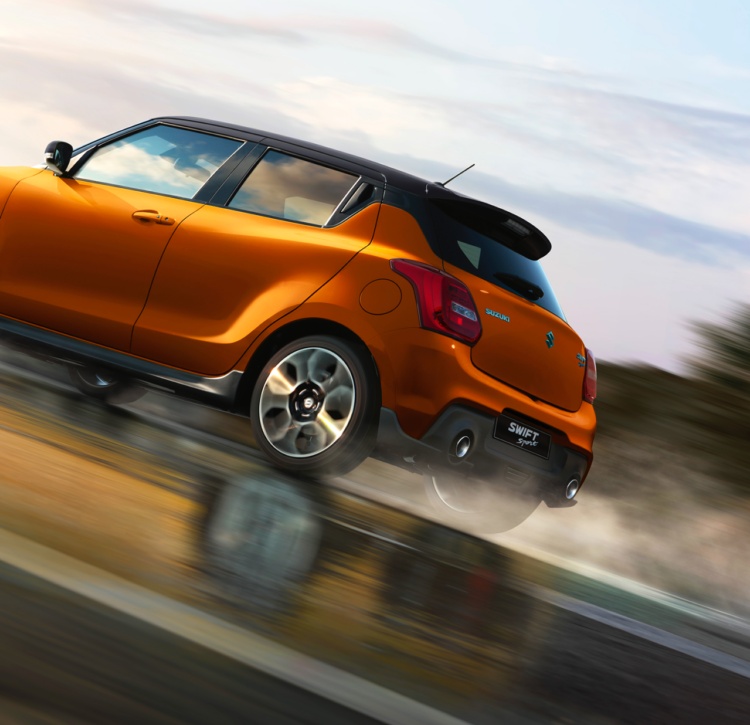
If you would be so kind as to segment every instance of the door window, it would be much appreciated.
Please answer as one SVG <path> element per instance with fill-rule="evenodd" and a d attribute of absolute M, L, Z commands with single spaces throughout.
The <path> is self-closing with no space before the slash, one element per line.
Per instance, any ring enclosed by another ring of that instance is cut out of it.
<path fill-rule="evenodd" d="M 79 179 L 109 184 L 188 199 L 192 198 L 218 168 L 242 145 L 241 141 L 165 125 L 157 125 L 126 137 L 98 149 L 74 175 Z"/>
<path fill-rule="evenodd" d="M 359 177 L 274 150 L 269 150 L 258 163 L 230 202 L 228 207 L 273 217 L 320 226 L 324 225 Z"/>

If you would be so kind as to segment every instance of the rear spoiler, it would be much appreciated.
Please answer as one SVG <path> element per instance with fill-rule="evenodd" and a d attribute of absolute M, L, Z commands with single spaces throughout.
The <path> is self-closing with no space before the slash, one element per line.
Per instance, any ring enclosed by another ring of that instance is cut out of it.
<path fill-rule="evenodd" d="M 428 184 L 427 197 L 429 201 L 453 219 L 500 243 L 527 258 L 537 260 L 548 254 L 551 249 L 551 242 L 541 231 L 524 219 L 502 209 L 443 188 L 437 184 Z"/>

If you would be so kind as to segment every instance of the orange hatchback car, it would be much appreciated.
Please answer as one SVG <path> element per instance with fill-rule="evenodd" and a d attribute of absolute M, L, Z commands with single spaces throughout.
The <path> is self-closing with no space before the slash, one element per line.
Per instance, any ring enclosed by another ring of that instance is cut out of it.
<path fill-rule="evenodd" d="M 68 365 L 73 382 L 83 391 L 112 402 L 129 400 L 148 388 L 167 391 L 249 417 L 257 445 L 277 467 L 312 477 L 343 475 L 371 455 L 422 474 L 430 500 L 459 520 L 501 530 L 524 518 L 542 500 L 551 506 L 571 505 L 590 468 L 594 433 L 595 361 L 563 314 L 538 260 L 550 251 L 550 241 L 530 223 L 509 212 L 375 162 L 275 134 L 197 118 L 171 117 L 151 120 L 80 147 L 57 141 L 46 147 L 46 168 L 18 167 L 0 169 L 0 336 Z"/>

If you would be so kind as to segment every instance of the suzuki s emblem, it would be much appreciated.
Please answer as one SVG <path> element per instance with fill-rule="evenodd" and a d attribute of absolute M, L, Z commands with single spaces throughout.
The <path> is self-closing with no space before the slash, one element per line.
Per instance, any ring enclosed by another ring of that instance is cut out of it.
<path fill-rule="evenodd" d="M 554 335 L 551 331 L 546 334 L 546 343 L 547 347 L 551 349 L 553 347 L 554 343 Z"/>

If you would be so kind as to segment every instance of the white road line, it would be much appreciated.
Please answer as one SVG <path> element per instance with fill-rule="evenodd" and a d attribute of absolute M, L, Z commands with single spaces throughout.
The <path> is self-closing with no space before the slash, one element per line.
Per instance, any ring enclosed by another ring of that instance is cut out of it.
<path fill-rule="evenodd" d="M 694 658 L 743 677 L 750 678 L 750 662 L 656 627 L 608 610 L 535 585 L 529 589 L 536 597 L 558 607 L 625 632 L 632 636 L 640 638 Z"/>
<path fill-rule="evenodd" d="M 466 725 L 463 721 L 399 694 L 235 626 L 216 617 L 127 581 L 119 577 L 25 538 L 0 529 L 0 560 L 8 564 L 68 590 L 152 625 L 365 715 L 392 725 Z"/>

